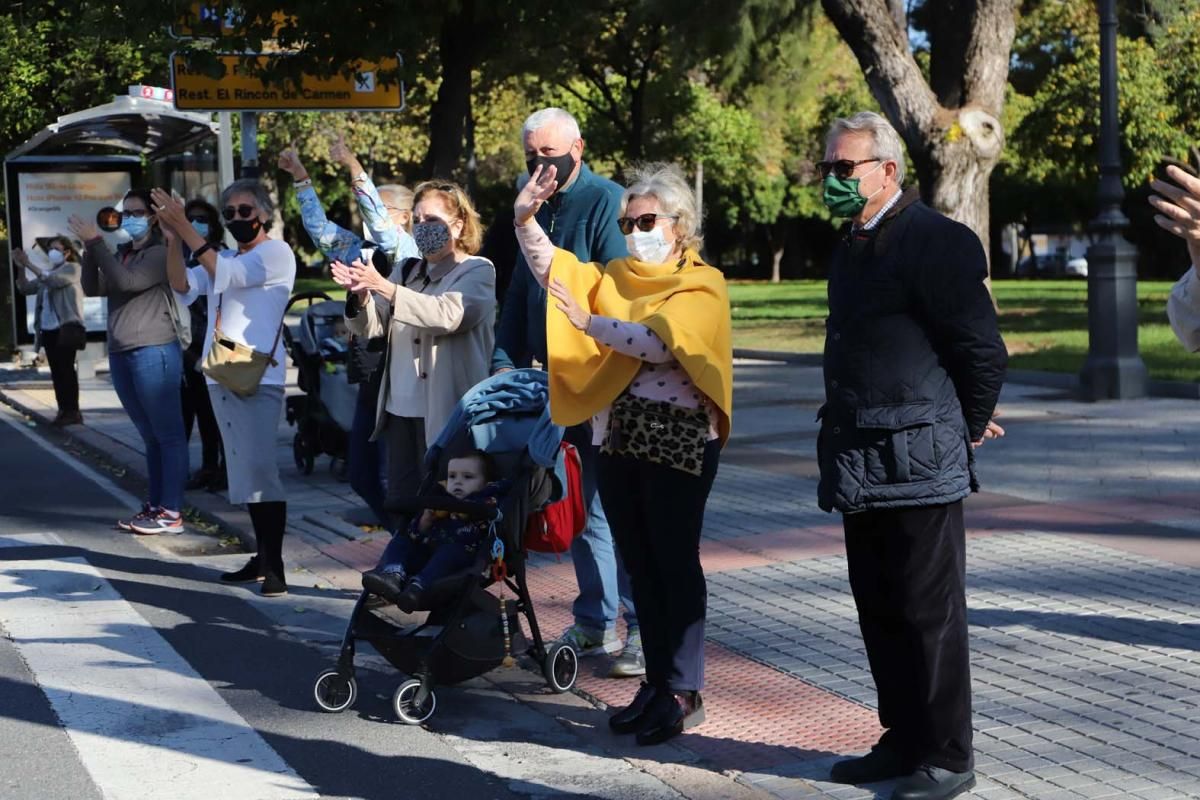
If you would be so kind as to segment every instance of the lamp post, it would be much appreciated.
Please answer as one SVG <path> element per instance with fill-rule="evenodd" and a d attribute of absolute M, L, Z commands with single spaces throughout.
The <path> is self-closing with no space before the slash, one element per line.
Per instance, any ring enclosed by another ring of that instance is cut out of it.
<path fill-rule="evenodd" d="M 1087 251 L 1088 284 L 1089 354 L 1080 375 L 1080 385 L 1084 397 L 1090 400 L 1131 399 L 1144 396 L 1146 391 L 1146 369 L 1138 352 L 1138 312 L 1136 292 L 1136 270 L 1137 250 L 1122 235 L 1129 222 L 1121 210 L 1123 193 L 1119 147 L 1118 101 L 1116 49 L 1117 21 L 1114 0 L 1097 0 L 1100 22 L 1100 92 L 1101 98 L 1099 212 L 1089 227 L 1096 238 Z"/>

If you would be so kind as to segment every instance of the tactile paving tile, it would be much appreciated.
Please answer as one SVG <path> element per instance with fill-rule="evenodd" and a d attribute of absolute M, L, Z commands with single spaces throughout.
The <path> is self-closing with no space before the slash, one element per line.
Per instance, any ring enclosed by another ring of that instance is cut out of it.
<path fill-rule="evenodd" d="M 1050 534 L 1020 533 L 972 540 L 968 546 L 968 580 L 978 772 L 1000 788 L 1021 797 L 1200 797 L 1200 571 Z M 710 576 L 709 638 L 788 672 L 831 693 L 865 704 L 874 703 L 874 689 L 861 645 L 843 557 L 826 557 Z"/>

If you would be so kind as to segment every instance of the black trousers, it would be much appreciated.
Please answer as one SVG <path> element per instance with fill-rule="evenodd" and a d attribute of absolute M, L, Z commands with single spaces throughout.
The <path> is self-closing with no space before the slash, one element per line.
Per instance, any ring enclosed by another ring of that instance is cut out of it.
<path fill-rule="evenodd" d="M 387 500 L 410 497 L 418 494 L 424 474 L 424 457 L 426 452 L 424 418 L 398 416 L 387 413 L 382 436 L 386 448 Z M 403 533 L 410 522 L 410 514 L 392 514 L 392 531 Z"/>
<path fill-rule="evenodd" d="M 869 662 L 878 693 L 880 723 L 886 729 L 880 743 L 920 762 L 959 772 L 973 769 L 970 673 L 965 591 L 965 532 L 961 501 L 946 505 L 920 508 L 869 511 L 843 516 L 850 581 Z"/>
<path fill-rule="evenodd" d="M 721 444 L 714 440 L 706 446 L 701 476 L 694 476 L 672 468 L 625 457 L 599 454 L 597 468 L 600 498 L 617 548 L 630 577 L 642 640 L 647 683 L 657 688 L 678 691 L 697 691 L 703 689 L 705 627 L 707 595 L 699 548 L 706 503 L 717 472 Z"/>
<path fill-rule="evenodd" d="M 185 433 L 189 442 L 194 424 L 199 429 L 202 451 L 202 468 L 211 471 L 218 470 L 223 459 L 220 430 L 214 414 L 204 374 L 194 368 L 194 362 L 187 358 L 185 353 L 181 399 Z"/>
<path fill-rule="evenodd" d="M 41 338 L 50 368 L 55 396 L 60 415 L 76 415 L 79 411 L 79 386 L 76 365 L 77 349 L 60 347 L 58 342 L 59 334 L 58 329 L 41 331 Z"/>

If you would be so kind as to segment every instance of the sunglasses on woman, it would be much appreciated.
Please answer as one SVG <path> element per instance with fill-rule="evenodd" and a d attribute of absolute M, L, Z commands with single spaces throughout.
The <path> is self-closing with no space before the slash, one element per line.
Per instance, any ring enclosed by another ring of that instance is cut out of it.
<path fill-rule="evenodd" d="M 152 213 L 145 209 L 135 209 L 133 210 L 122 210 L 121 213 L 122 218 L 128 218 L 132 217 L 137 218 L 143 218 Z"/>
<path fill-rule="evenodd" d="M 226 221 L 232 221 L 237 216 L 243 219 L 249 219 L 257 213 L 257 209 L 253 205 L 245 204 L 241 204 L 235 207 L 233 206 L 226 206 L 222 211 L 222 215 Z"/>
<path fill-rule="evenodd" d="M 850 178 L 857 167 L 862 164 L 876 162 L 882 160 L 878 158 L 867 158 L 869 159 L 856 160 L 842 159 L 834 161 L 822 161 L 817 163 L 816 166 L 822 178 L 828 177 L 831 172 L 839 179 L 846 179 Z"/>
<path fill-rule="evenodd" d="M 659 219 L 677 219 L 678 215 L 667 215 L 648 213 L 633 217 L 622 217 L 617 220 L 618 226 L 623 235 L 627 235 L 632 234 L 634 227 L 643 232 L 648 232 L 652 230 Z"/>

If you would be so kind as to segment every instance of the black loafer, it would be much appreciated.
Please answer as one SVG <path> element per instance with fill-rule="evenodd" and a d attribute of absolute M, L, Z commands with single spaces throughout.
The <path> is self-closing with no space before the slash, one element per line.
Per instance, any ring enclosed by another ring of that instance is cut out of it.
<path fill-rule="evenodd" d="M 363 573 L 362 584 L 365 589 L 388 600 L 393 603 L 397 603 L 404 589 L 404 577 L 396 573 L 387 573 L 371 570 Z"/>
<path fill-rule="evenodd" d="M 888 780 L 909 775 L 913 770 L 916 764 L 891 748 L 877 744 L 872 750 L 863 756 L 840 761 L 832 765 L 830 779 L 834 782 L 848 784 L 860 784 Z"/>
<path fill-rule="evenodd" d="M 245 583 L 260 582 L 264 580 L 264 572 L 260 567 L 258 557 L 255 556 L 250 558 L 248 562 L 245 566 L 238 570 L 231 572 L 222 573 L 219 578 L 222 583 Z"/>
<path fill-rule="evenodd" d="M 973 771 L 955 772 L 930 765 L 921 765 L 912 773 L 898 782 L 891 796 L 891 800 L 949 800 L 968 791 L 977 784 Z"/>
<path fill-rule="evenodd" d="M 609 719 L 609 726 L 614 733 L 621 734 L 635 733 L 641 726 L 643 721 L 643 716 L 658 690 L 642 680 L 638 691 L 630 704 L 613 715 Z"/>
<path fill-rule="evenodd" d="M 636 740 L 638 745 L 647 746 L 662 743 L 705 721 L 705 712 L 702 698 L 699 692 L 694 692 L 678 694 L 673 692 L 659 692 L 645 712 L 643 726 L 637 731 Z"/>

